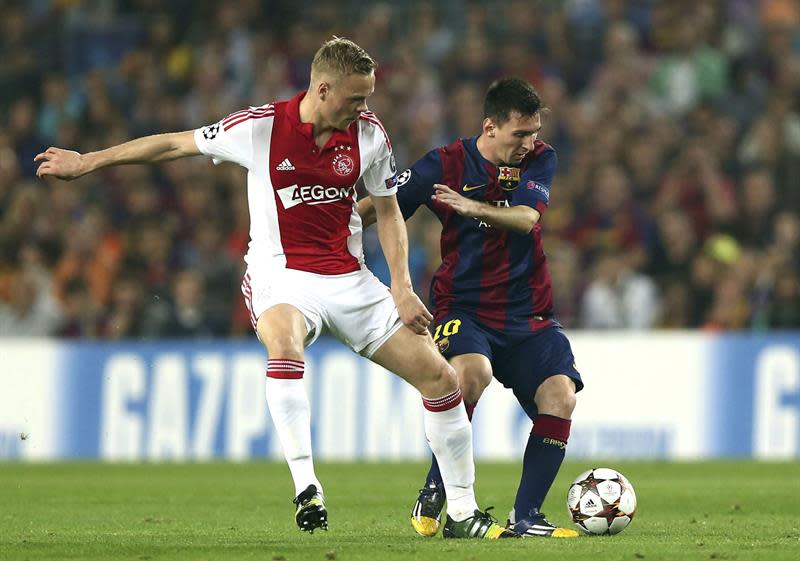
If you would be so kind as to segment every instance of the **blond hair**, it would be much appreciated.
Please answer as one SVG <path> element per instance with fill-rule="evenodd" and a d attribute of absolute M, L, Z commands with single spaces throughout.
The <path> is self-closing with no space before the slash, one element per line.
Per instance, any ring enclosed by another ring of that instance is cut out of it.
<path fill-rule="evenodd" d="M 346 76 L 352 74 L 370 74 L 377 68 L 377 64 L 365 50 L 352 41 L 345 38 L 335 37 L 325 42 L 316 53 L 313 59 L 311 67 L 312 81 L 319 72 L 339 76 Z"/>

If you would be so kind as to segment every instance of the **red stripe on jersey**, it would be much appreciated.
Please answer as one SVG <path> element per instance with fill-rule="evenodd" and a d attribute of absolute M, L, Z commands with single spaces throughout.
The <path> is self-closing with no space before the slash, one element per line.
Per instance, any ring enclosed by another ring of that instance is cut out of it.
<path fill-rule="evenodd" d="M 444 259 L 442 266 L 435 274 L 432 289 L 437 319 L 448 314 L 454 297 L 453 289 L 455 282 L 455 272 L 458 268 L 461 257 L 458 244 L 458 228 L 448 226 L 448 222 L 454 217 L 455 213 L 448 213 L 448 218 L 444 219 L 440 244 L 440 252 Z"/>
<path fill-rule="evenodd" d="M 541 234 L 541 224 L 536 224 L 531 234 L 533 243 L 532 244 L 531 257 L 533 264 L 533 271 L 529 278 L 529 286 L 531 291 L 532 305 L 532 312 L 529 322 L 530 328 L 534 331 L 547 326 L 552 322 L 549 318 L 542 320 L 537 318 L 546 318 L 552 313 L 553 305 L 552 279 L 545 256 Z"/>
<path fill-rule="evenodd" d="M 486 228 L 482 246 L 479 303 L 477 314 L 479 320 L 487 325 L 496 329 L 504 329 L 507 309 L 497 303 L 508 303 L 508 291 L 510 275 L 510 253 L 507 242 L 508 232 L 497 228 Z"/>
<path fill-rule="evenodd" d="M 246 274 L 243 280 L 242 284 L 241 289 L 245 298 L 245 304 L 248 310 L 250 318 L 251 323 L 254 330 L 258 329 L 257 328 L 257 319 L 255 315 L 253 310 L 252 293 L 252 289 L 250 283 L 250 278 L 249 274 Z"/>
<path fill-rule="evenodd" d="M 388 135 L 384 127 L 378 118 L 374 113 L 370 112 L 363 112 L 359 115 L 361 119 L 374 124 L 379 127 L 383 134 L 388 148 L 391 152 L 392 148 L 391 143 Z"/>
<path fill-rule="evenodd" d="M 442 265 L 434 277 L 433 292 L 437 318 L 446 315 L 455 296 L 453 290 L 455 282 L 455 273 L 458 268 L 461 257 L 460 253 L 459 236 L 460 229 L 458 224 L 465 219 L 459 215 L 448 206 L 441 203 L 433 203 L 441 205 L 440 215 L 442 223 L 442 233 L 440 243 L 440 251 L 444 260 Z M 459 140 L 450 145 L 440 148 L 439 152 L 442 168 L 442 183 L 446 185 L 455 186 L 461 185 L 464 169 L 465 152 L 463 145 Z"/>
<path fill-rule="evenodd" d="M 237 119 L 249 113 L 254 114 L 262 113 L 269 110 L 275 110 L 272 104 L 259 108 L 249 108 L 237 111 L 229 115 L 222 120 L 223 124 L 226 124 L 233 119 Z"/>
<path fill-rule="evenodd" d="M 543 152 L 548 149 L 552 149 L 552 146 L 543 141 L 537 139 L 534 143 L 534 148 L 532 154 L 534 157 L 537 156 Z"/>
<path fill-rule="evenodd" d="M 223 121 L 223 124 L 226 124 L 232 121 L 237 120 L 247 115 L 258 115 L 263 114 L 269 112 L 274 112 L 274 108 L 272 106 L 268 106 L 263 108 L 257 109 L 250 109 L 239 111 L 227 116 Z"/>
<path fill-rule="evenodd" d="M 259 119 L 272 116 L 274 115 L 274 111 L 264 113 L 260 114 L 248 114 L 243 116 L 237 120 L 229 122 L 228 124 L 223 126 L 223 130 L 227 131 L 231 128 L 241 123 L 251 119 Z"/>
<path fill-rule="evenodd" d="M 228 122 L 232 120 L 240 117 L 249 113 L 249 110 L 241 110 L 233 113 L 227 116 L 222 120 L 222 124 L 224 125 L 228 123 Z"/>
<path fill-rule="evenodd" d="M 477 313 L 479 320 L 493 328 L 504 329 L 507 315 L 507 308 L 501 304 L 508 303 L 508 292 L 510 277 L 510 250 L 508 246 L 508 231 L 498 228 L 483 228 L 483 240 L 481 250 L 479 303 Z M 489 181 L 486 190 L 486 196 L 487 202 L 505 200 L 505 196 L 497 178 L 497 168 L 486 162 L 485 167 Z"/>

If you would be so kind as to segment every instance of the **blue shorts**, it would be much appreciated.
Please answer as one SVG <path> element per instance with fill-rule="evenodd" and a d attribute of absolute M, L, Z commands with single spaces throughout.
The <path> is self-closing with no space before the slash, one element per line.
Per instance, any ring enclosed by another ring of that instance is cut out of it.
<path fill-rule="evenodd" d="M 491 363 L 494 377 L 506 387 L 511 389 L 528 416 L 533 419 L 537 414 L 534 396 L 539 386 L 549 377 L 563 373 L 574 381 L 577 392 L 583 388 L 583 382 L 576 368 L 574 356 L 569 341 L 561 327 L 556 324 L 535 332 L 515 334 L 502 332 L 484 325 L 471 315 L 455 310 L 445 316 L 437 318 L 433 326 L 434 340 L 443 356 L 448 359 L 455 356 L 472 353 L 484 354 Z"/>

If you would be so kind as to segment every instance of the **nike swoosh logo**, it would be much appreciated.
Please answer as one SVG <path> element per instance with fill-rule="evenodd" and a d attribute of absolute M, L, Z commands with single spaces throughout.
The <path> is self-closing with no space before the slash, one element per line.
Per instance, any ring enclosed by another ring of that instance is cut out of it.
<path fill-rule="evenodd" d="M 469 186 L 465 183 L 461 191 L 465 192 L 477 189 L 485 186 L 486 184 L 477 185 L 473 186 Z"/>

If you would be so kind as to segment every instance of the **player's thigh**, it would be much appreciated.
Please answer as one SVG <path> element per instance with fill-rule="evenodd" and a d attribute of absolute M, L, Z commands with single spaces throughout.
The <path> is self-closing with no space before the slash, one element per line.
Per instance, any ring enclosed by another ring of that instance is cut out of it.
<path fill-rule="evenodd" d="M 369 359 L 399 376 L 421 391 L 427 397 L 435 397 L 456 389 L 458 384 L 454 370 L 436 349 L 429 334 L 415 334 L 409 327 L 404 326 L 398 330 L 371 355 Z"/>
<path fill-rule="evenodd" d="M 248 268 L 242 283 L 242 293 L 256 334 L 272 356 L 278 356 L 286 352 L 302 353 L 303 347 L 311 344 L 320 334 L 323 329 L 324 308 L 314 294 L 318 291 L 308 284 L 315 280 L 303 272 L 288 270 L 261 270 L 257 268 Z M 281 358 L 292 358 L 286 355 Z"/>
<path fill-rule="evenodd" d="M 474 318 L 470 315 L 460 311 L 452 311 L 447 314 L 436 318 L 431 328 L 433 335 L 434 341 L 442 354 L 456 370 L 464 398 L 467 403 L 474 403 L 479 399 L 486 386 L 491 382 L 492 372 L 492 347 L 490 341 L 490 333 Z"/>
<path fill-rule="evenodd" d="M 485 356 L 489 364 L 492 360 L 492 348 L 489 331 L 471 316 L 462 312 L 454 311 L 440 317 L 436 317 L 431 327 L 434 342 L 442 354 L 448 361 L 458 356 L 473 354 L 479 354 Z"/>
<path fill-rule="evenodd" d="M 403 326 L 393 299 L 388 288 L 368 270 L 363 269 L 350 275 L 334 279 L 325 295 L 327 310 L 327 326 L 331 334 L 355 351 L 368 358 Z"/>
<path fill-rule="evenodd" d="M 257 333 L 259 338 L 266 347 L 270 357 L 303 360 L 304 344 L 308 332 L 305 319 L 301 311 L 289 304 L 279 304 L 269 308 L 260 314 L 257 321 Z"/>

